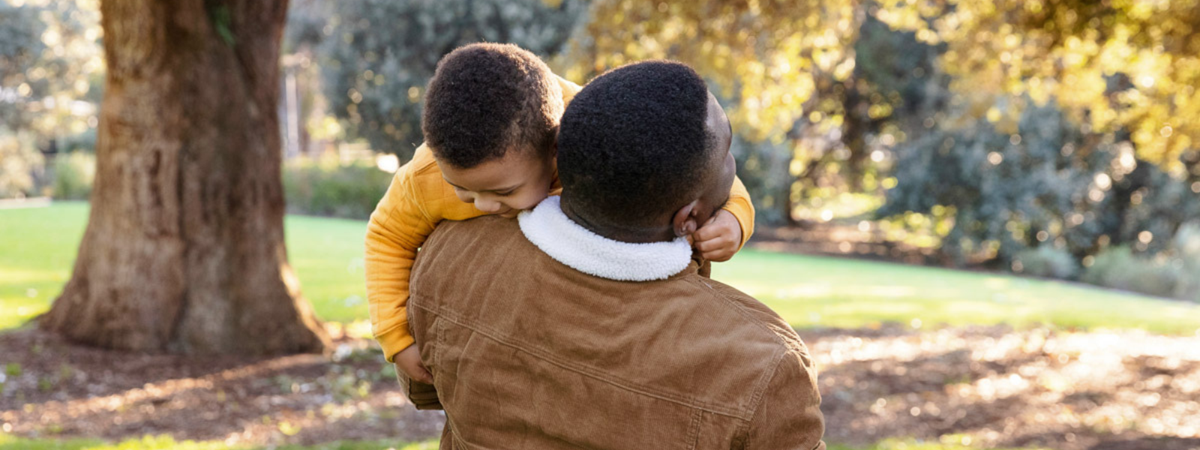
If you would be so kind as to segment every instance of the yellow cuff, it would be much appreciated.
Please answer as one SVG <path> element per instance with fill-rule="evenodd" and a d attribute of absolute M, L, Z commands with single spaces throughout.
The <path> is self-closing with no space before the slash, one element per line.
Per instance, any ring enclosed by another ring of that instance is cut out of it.
<path fill-rule="evenodd" d="M 752 205 L 749 205 L 742 201 L 736 201 L 732 199 L 722 208 L 730 212 L 737 220 L 742 233 L 741 240 L 738 248 L 739 252 L 749 240 L 754 231 L 754 216 L 755 212 Z"/>
<path fill-rule="evenodd" d="M 414 339 L 407 329 L 407 322 L 400 323 L 402 324 L 374 337 L 380 344 L 384 353 L 385 357 L 388 362 L 393 362 L 396 354 L 414 344 Z"/>

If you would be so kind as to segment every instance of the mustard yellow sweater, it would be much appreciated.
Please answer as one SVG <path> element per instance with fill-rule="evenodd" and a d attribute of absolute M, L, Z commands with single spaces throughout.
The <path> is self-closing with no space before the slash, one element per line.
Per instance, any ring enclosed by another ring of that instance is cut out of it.
<path fill-rule="evenodd" d="M 485 215 L 471 204 L 459 200 L 452 186 L 446 183 L 431 152 L 425 145 L 420 145 L 411 160 L 397 171 L 388 190 L 371 216 L 365 243 L 365 263 L 369 312 L 374 336 L 380 343 L 388 361 L 392 362 L 396 354 L 414 343 L 408 327 L 406 306 L 409 294 L 409 277 L 417 252 L 438 223 L 444 220 L 464 220 Z M 738 219 L 742 232 L 742 245 L 751 237 L 754 226 L 754 211 L 749 195 L 740 179 L 735 179 L 726 208 Z M 560 78 L 564 104 L 569 102 L 581 88 L 575 84 Z M 562 188 L 556 178 L 550 195 L 557 195 Z"/>

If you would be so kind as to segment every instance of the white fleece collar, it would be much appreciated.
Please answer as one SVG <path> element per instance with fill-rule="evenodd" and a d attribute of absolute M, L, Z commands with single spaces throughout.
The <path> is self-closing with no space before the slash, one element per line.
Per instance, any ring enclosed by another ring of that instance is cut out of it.
<path fill-rule="evenodd" d="M 532 210 L 522 212 L 518 217 L 520 228 L 529 241 L 558 262 L 585 273 L 603 278 L 621 281 L 648 281 L 665 279 L 686 269 L 691 260 L 691 247 L 683 237 L 667 242 L 643 243 L 628 243 L 605 238 L 587 229 L 568 218 L 561 209 L 559 196 L 552 196 L 544 200 Z"/>

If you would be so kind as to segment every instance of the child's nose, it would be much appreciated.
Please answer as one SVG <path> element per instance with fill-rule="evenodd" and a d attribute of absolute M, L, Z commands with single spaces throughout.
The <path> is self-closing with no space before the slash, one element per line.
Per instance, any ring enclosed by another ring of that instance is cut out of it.
<path fill-rule="evenodd" d="M 485 213 L 492 214 L 500 211 L 500 205 L 498 202 L 479 198 L 475 198 L 475 205 L 477 209 Z"/>

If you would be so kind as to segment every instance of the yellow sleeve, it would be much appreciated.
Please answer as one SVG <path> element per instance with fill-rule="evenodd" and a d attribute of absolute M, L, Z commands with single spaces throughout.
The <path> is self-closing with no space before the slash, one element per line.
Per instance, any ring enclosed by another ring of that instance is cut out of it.
<path fill-rule="evenodd" d="M 755 211 L 748 192 L 742 181 L 736 175 L 731 189 L 729 200 L 723 208 L 733 214 L 737 219 L 740 225 L 742 232 L 742 238 L 739 250 L 750 238 L 754 231 Z"/>
<path fill-rule="evenodd" d="M 417 252 L 437 224 L 444 219 L 462 220 L 484 214 L 469 204 L 461 202 L 454 196 L 453 189 L 443 179 L 430 151 L 423 144 L 414 155 L 413 160 L 398 170 L 389 188 L 373 213 L 368 224 L 365 246 L 365 265 L 369 313 L 374 337 L 380 344 L 388 361 L 393 361 L 395 355 L 412 344 L 413 339 L 408 328 L 406 306 L 409 294 L 409 277 Z"/>

